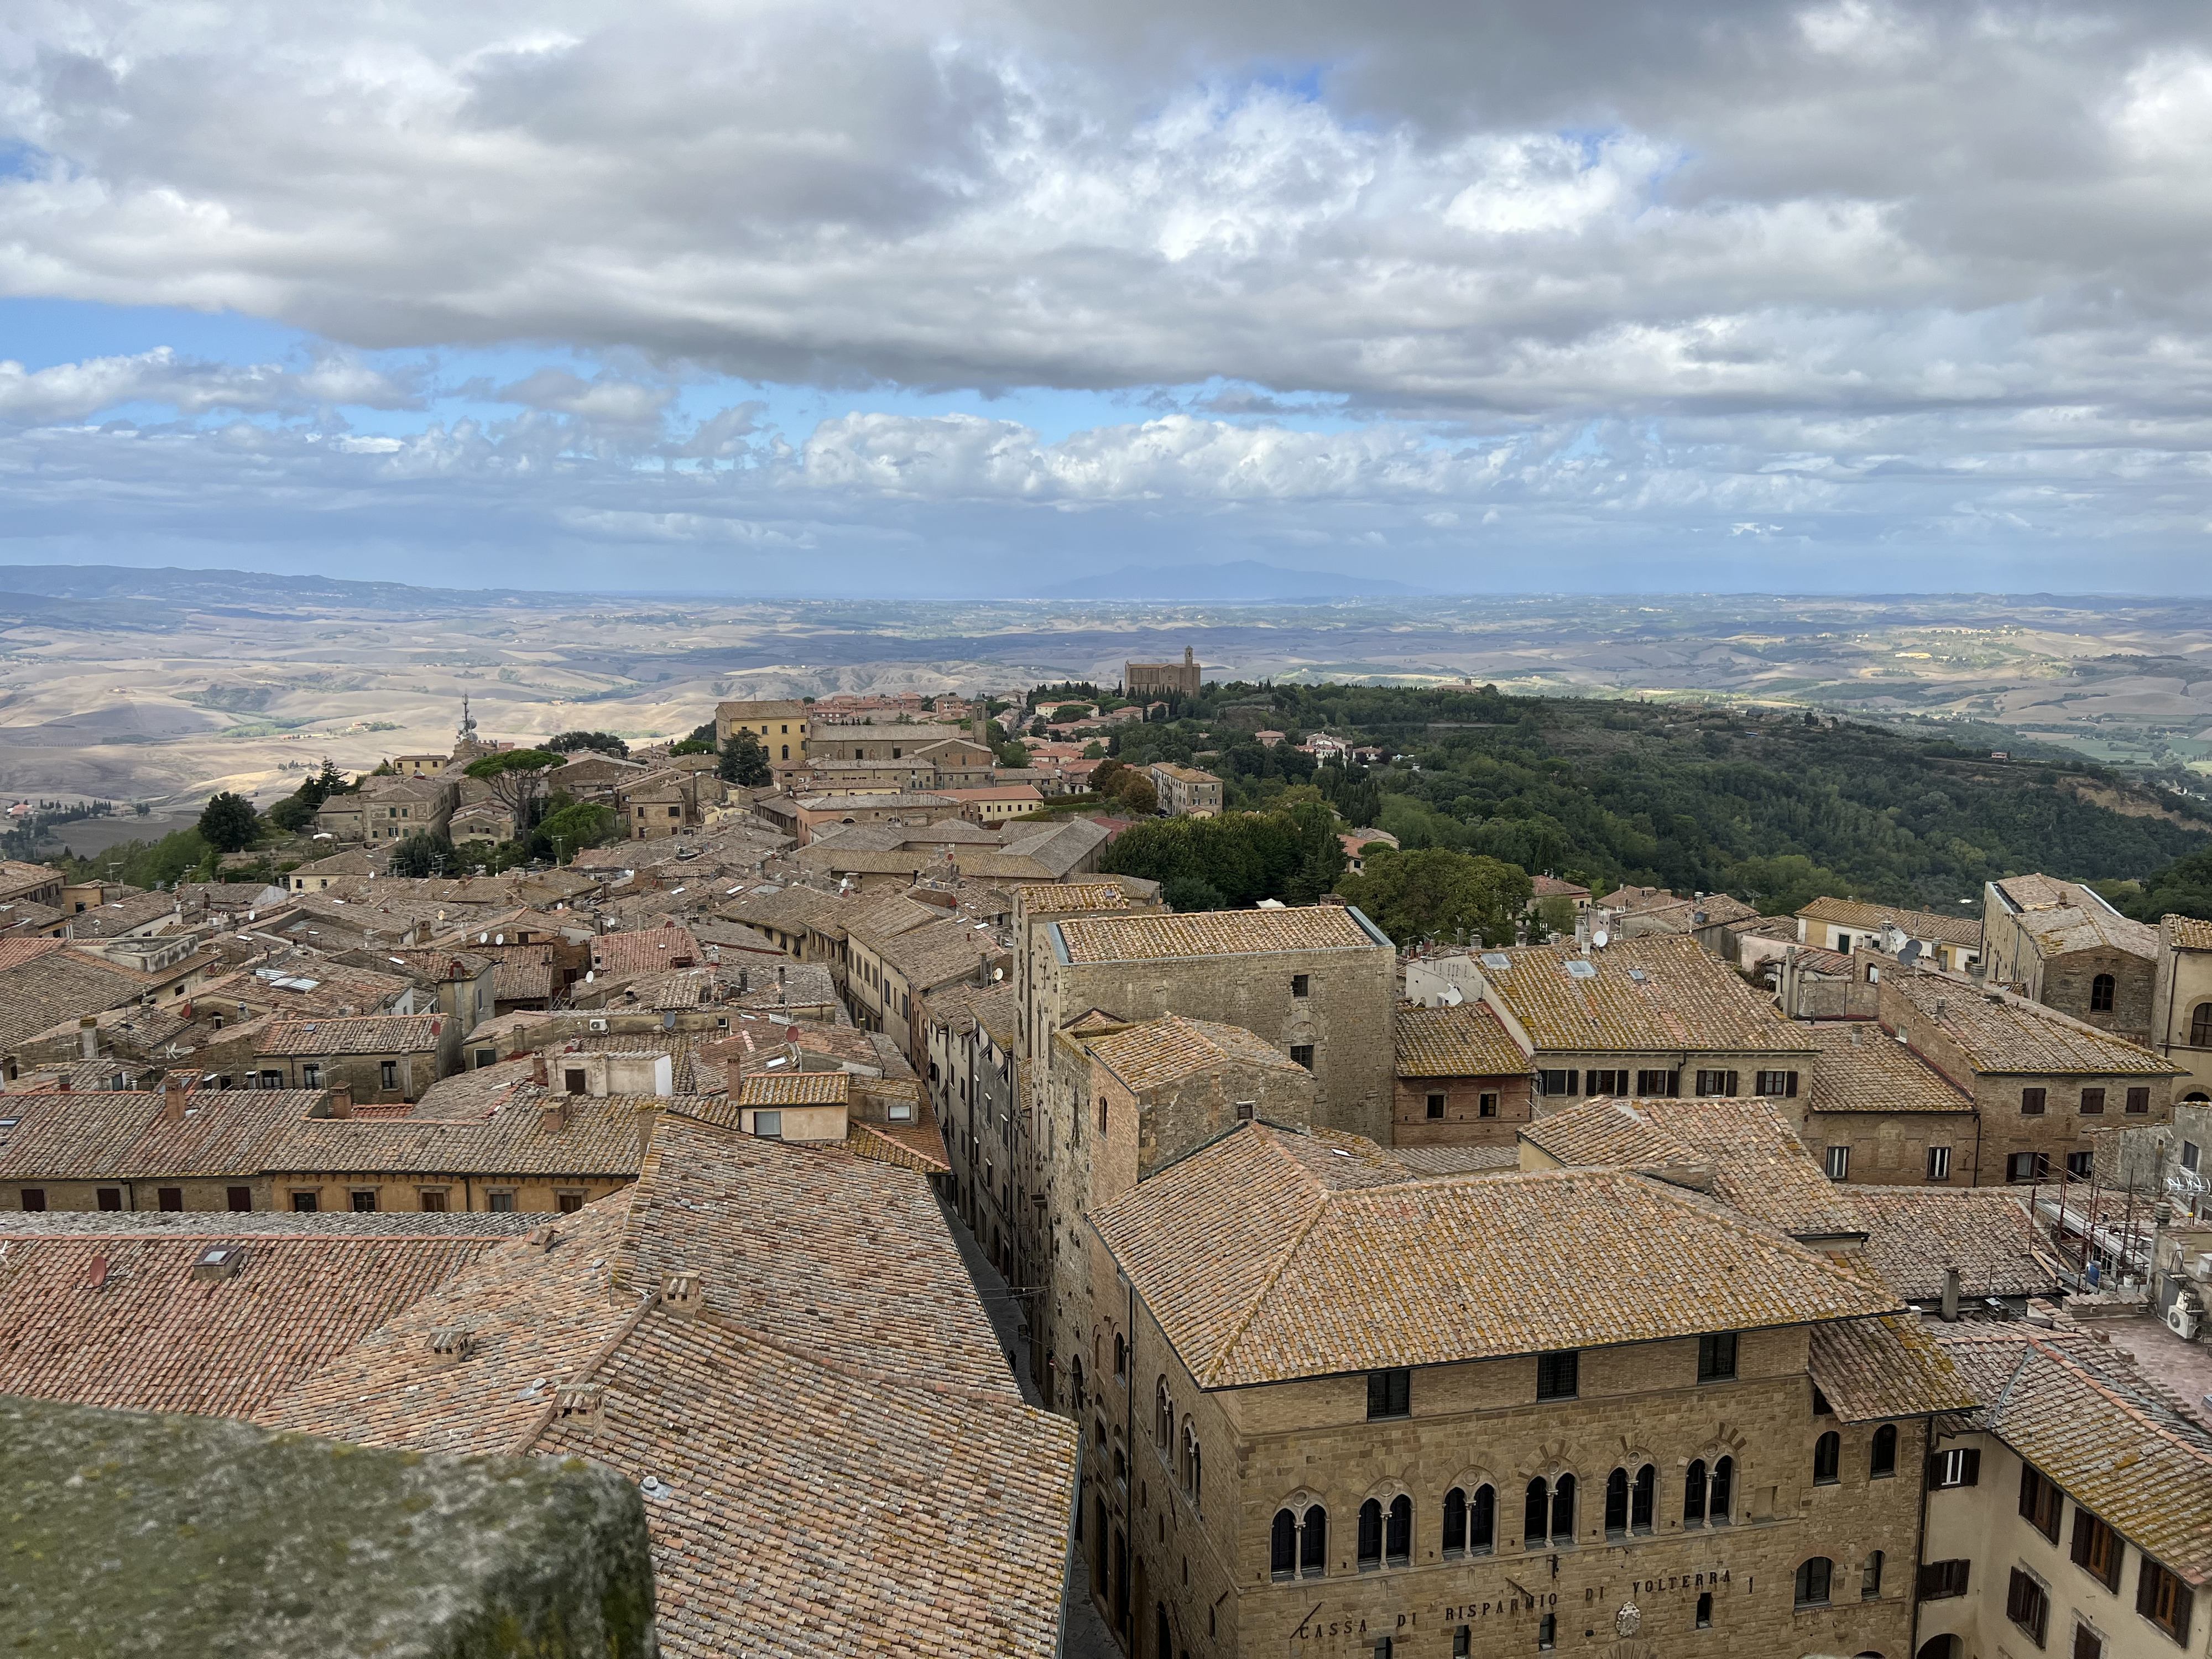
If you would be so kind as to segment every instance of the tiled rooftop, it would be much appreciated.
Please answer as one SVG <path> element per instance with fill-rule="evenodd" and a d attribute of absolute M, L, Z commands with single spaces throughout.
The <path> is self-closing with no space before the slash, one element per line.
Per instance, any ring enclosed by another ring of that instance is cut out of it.
<path fill-rule="evenodd" d="M 1857 1317 L 1897 1310 L 1897 1300 L 1782 1235 L 1654 1181 L 1617 1170 L 1415 1178 L 1382 1149 L 1349 1135 L 1299 1135 L 1252 1123 L 1158 1173 L 1089 1219 L 1203 1387 L 1239 1386 L 1406 1364 L 1437 1364 Z"/>
<path fill-rule="evenodd" d="M 781 1071 L 757 1073 L 744 1078 L 736 1103 L 744 1107 L 769 1107 L 846 1104 L 849 1096 L 850 1075 L 842 1070 L 805 1072 Z"/>
<path fill-rule="evenodd" d="M 436 1049 L 446 1016 L 428 1015 L 384 1015 L 306 1020 L 279 1020 L 270 1024 L 255 1046 L 258 1055 L 337 1055 L 422 1053 Z"/>
<path fill-rule="evenodd" d="M 1912 1005 L 1917 1016 L 1940 1026 L 1965 1053 L 1978 1072 L 1988 1073 L 2173 1075 L 2179 1068 L 2153 1052 L 2008 994 L 1984 990 L 1976 982 L 1948 975 L 1899 971 L 1886 976 L 1886 982 Z M 1918 1018 L 1905 1022 L 1917 1048 Z"/>
<path fill-rule="evenodd" d="M 1799 1024 L 1799 1036 L 1821 1050 L 1806 1091 L 1807 1108 L 1811 1112 L 1972 1113 L 1972 1097 L 1872 1021 Z"/>
<path fill-rule="evenodd" d="M 1074 963 L 1343 949 L 1370 951 L 1391 948 L 1386 937 L 1361 925 L 1364 920 L 1354 909 L 1340 906 L 1311 906 L 1272 909 L 1187 913 L 1149 912 L 1126 915 L 1080 917 L 1048 925 L 1059 941 L 1063 959 Z"/>
<path fill-rule="evenodd" d="M 639 1113 L 679 1108 L 686 1097 L 641 1096 L 568 1097 L 526 1085 L 511 1091 L 489 1118 L 471 1121 L 404 1119 L 313 1119 L 298 1121 L 267 1152 L 266 1168 L 277 1172 L 625 1178 L 635 1174 L 641 1158 Z M 543 1107 L 550 1104 L 565 1109 L 566 1123 L 558 1129 L 546 1126 Z"/>
<path fill-rule="evenodd" d="M 1170 1014 L 1134 1024 L 1103 1036 L 1081 1039 L 1082 1046 L 1130 1090 L 1139 1093 L 1170 1085 L 1193 1075 L 1228 1065 L 1257 1066 L 1285 1073 L 1304 1071 L 1285 1053 L 1245 1029 L 1219 1023 L 1194 1020 Z"/>
<path fill-rule="evenodd" d="M 1917 1302 L 1941 1297 L 1946 1267 L 1960 1269 L 1963 1297 L 2048 1296 L 2058 1290 L 2055 1250 L 2030 1218 L 2025 1201 L 2002 1188 L 1966 1188 L 1864 1186 L 1849 1189 L 1867 1224 L 1866 1259 L 1901 1296 Z"/>
<path fill-rule="evenodd" d="M 2093 890 L 2081 884 L 2039 874 L 2008 878 L 1993 884 L 2001 899 L 2014 914 L 2014 920 L 2044 957 L 2081 950 L 2112 948 L 2153 958 L 2160 950 L 2158 929 L 2121 915 Z"/>
<path fill-rule="evenodd" d="M 1814 1326 L 1812 1334 L 1808 1370 L 1839 1419 L 1850 1424 L 1969 1408 L 1978 1402 L 1970 1381 L 1914 1315 L 1909 1314 Z"/>
<path fill-rule="evenodd" d="M 591 942 L 592 968 L 600 976 L 644 972 L 656 972 L 705 961 L 703 950 L 687 929 L 672 925 L 601 934 Z"/>
<path fill-rule="evenodd" d="M 1526 1074 L 1532 1065 L 1487 1005 L 1469 1001 L 1456 1006 L 1423 1007 L 1413 1005 L 1400 1006 L 1395 1017 L 1396 1072 L 1400 1077 L 1419 1078 L 1489 1076 Z"/>
<path fill-rule="evenodd" d="M 1978 948 L 1983 933 L 1978 915 L 1948 915 L 1825 896 L 1802 907 L 1796 915 L 1809 921 L 1828 922 L 1877 934 L 1886 924 L 1893 924 L 1909 938 L 1934 940 L 1970 949 Z"/>
<path fill-rule="evenodd" d="M 650 1503 L 663 1650 L 677 1659 L 739 1652 L 779 1656 L 871 1651 L 937 1656 L 1054 1654 L 1077 1442 L 1073 1425 L 1023 1404 L 927 1182 L 914 1171 L 845 1154 L 779 1146 L 673 1116 L 662 1121 L 639 1185 L 562 1220 L 550 1250 L 517 1244 L 494 1253 L 262 1413 L 264 1420 L 346 1439 L 433 1449 L 586 1455 L 669 1489 Z M 428 1332 L 463 1322 L 474 1328 L 476 1353 L 450 1366 L 428 1352 Z M 927 1539 L 927 1582 L 885 1569 L 885 1540 Z M 555 1378 L 605 1391 L 595 1420 L 560 1416 Z M 698 1313 L 663 1306 L 658 1295 L 677 1273 L 697 1274 Z"/>
<path fill-rule="evenodd" d="M 2161 935 L 2174 946 L 2181 949 L 2212 951 L 2212 921 L 2171 914 L 2161 919 Z"/>
<path fill-rule="evenodd" d="M 210 1214 L 191 1229 L 149 1225 L 156 1218 L 94 1212 L 82 1219 L 118 1225 L 25 1230 L 12 1215 L 0 1227 L 7 1291 L 0 1299 L 0 1391 L 128 1410 L 247 1416 L 501 1243 L 514 1231 L 431 1226 L 462 1217 L 360 1217 L 406 1225 L 375 1231 L 341 1226 L 270 1226 L 259 1217 Z M 198 1279 L 192 1270 L 210 1249 L 225 1250 L 235 1270 L 228 1278 Z M 345 1223 L 351 1216 L 283 1217 L 287 1223 Z"/>
<path fill-rule="evenodd" d="M 319 1091 L 195 1091 L 186 1097 L 185 1116 L 175 1122 L 166 1120 L 161 1092 L 22 1093 L 0 1096 L 0 1182 L 125 1180 L 252 1176 L 265 1167 L 269 1152 L 324 1098 Z"/>
<path fill-rule="evenodd" d="M 1489 992 L 1521 1025 L 1539 1051 L 1673 1054 L 1778 1052 L 1808 1048 L 1804 1036 L 1735 973 L 1686 935 L 1663 934 L 1626 939 L 1584 958 L 1571 942 L 1505 951 L 1510 968 L 1484 970 Z M 1593 969 L 1586 978 L 1568 972 L 1570 961 Z"/>
<path fill-rule="evenodd" d="M 1072 882 L 1064 884 L 1024 884 L 1018 888 L 1018 897 L 1026 914 L 1039 915 L 1090 910 L 1124 910 L 1130 908 L 1128 898 L 1120 886 L 1111 884 Z"/>
<path fill-rule="evenodd" d="M 2048 1332 L 2020 1322 L 1925 1326 L 1964 1373 L 1984 1405 L 1974 1419 L 2130 1542 L 2199 1589 L 2212 1583 L 2212 1434 L 2177 1409 L 2173 1401 L 2108 1346 L 2083 1333 Z"/>
<path fill-rule="evenodd" d="M 1521 1139 L 1567 1164 L 1584 1166 L 1614 1164 L 1699 1181 L 1713 1197 L 1796 1237 L 1805 1238 L 1852 1236 L 1866 1231 L 1850 1190 L 1830 1181 L 1808 1153 L 1782 1113 L 1768 1101 L 1757 1098 L 1595 1100 L 1535 1121 L 1521 1130 Z"/>

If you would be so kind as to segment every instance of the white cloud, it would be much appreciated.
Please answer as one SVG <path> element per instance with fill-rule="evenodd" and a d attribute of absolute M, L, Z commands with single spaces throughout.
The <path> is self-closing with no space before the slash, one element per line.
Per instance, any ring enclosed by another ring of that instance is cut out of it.
<path fill-rule="evenodd" d="M 416 388 L 343 356 L 332 355 L 303 371 L 267 364 L 239 367 L 184 358 L 166 347 L 132 356 L 102 357 L 29 371 L 18 361 L 0 361 L 0 423 L 39 424 L 82 418 L 127 404 L 163 404 L 185 416 L 222 409 L 247 413 L 295 413 L 325 405 L 349 404 L 386 410 L 421 407 L 422 398 Z"/>

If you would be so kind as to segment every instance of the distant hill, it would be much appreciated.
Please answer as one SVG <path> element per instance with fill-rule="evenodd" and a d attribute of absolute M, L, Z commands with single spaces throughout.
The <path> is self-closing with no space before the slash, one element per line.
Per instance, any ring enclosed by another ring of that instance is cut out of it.
<path fill-rule="evenodd" d="M 1218 564 L 1195 564 L 1166 567 L 1131 567 L 1048 587 L 1038 593 L 1040 598 L 1255 603 L 1416 594 L 1423 591 L 1407 584 L 1382 579 L 1347 576 L 1328 572 L 1298 571 L 1247 560 Z"/>
<path fill-rule="evenodd" d="M 0 565 L 0 585 L 13 604 L 0 604 L 0 613 L 33 615 L 42 608 L 22 602 L 25 595 L 70 600 L 136 600 L 214 613 L 318 608 L 408 611 L 471 610 L 493 605 L 543 603 L 555 596 L 507 589 L 470 591 L 219 568 L 140 568 L 100 565 Z M 67 626 L 67 607 L 56 606 L 34 619 Z"/>

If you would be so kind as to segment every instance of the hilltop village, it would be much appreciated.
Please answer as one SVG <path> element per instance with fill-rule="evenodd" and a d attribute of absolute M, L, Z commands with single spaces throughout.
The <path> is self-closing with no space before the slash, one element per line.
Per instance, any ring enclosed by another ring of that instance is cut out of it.
<path fill-rule="evenodd" d="M 1108 750 L 1201 690 L 1190 652 L 1100 693 L 724 702 L 690 739 L 636 752 L 613 740 L 542 749 L 477 732 L 302 798 L 285 827 L 310 856 L 230 849 L 200 878 L 142 889 L 19 860 L 0 868 L 0 1395 L 411 1453 L 611 1472 L 648 1541 L 636 1571 L 665 1654 L 1523 1656 L 2153 1656 L 2205 1652 L 2211 1587 L 2212 922 L 2126 917 L 2090 886 L 2047 872 L 1989 880 L 1977 913 L 1939 914 L 1818 895 L 1778 915 L 1725 893 L 1591 886 L 1532 871 L 1479 937 L 1413 936 L 1360 902 L 1398 862 L 1346 769 L 1314 805 L 1328 854 L 1308 901 L 1232 904 L 1115 866 L 1133 827 L 1224 817 L 1223 776 L 1180 760 L 1125 765 Z M 1386 758 L 1328 732 L 1256 729 L 1251 743 L 1334 768 Z"/>

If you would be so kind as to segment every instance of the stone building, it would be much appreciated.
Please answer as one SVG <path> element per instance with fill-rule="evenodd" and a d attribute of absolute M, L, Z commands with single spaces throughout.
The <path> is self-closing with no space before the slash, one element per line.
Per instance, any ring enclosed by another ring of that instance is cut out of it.
<path fill-rule="evenodd" d="M 751 732 L 761 742 L 769 759 L 789 761 L 803 750 L 810 711 L 807 703 L 795 699 L 718 702 L 714 712 L 715 737 L 718 747 L 740 729 Z"/>
<path fill-rule="evenodd" d="M 1979 960 L 1983 933 L 1981 918 L 1972 915 L 1949 915 L 1823 896 L 1810 902 L 1796 912 L 1797 942 L 1849 956 L 1855 945 L 1869 945 L 1893 954 L 1905 941 L 1917 941 L 1922 947 L 1921 960 L 1932 967 L 1964 973 Z"/>
<path fill-rule="evenodd" d="M 1482 998 L 1535 1067 L 1538 1116 L 1565 1103 L 1602 1096 L 1797 1098 L 1818 1054 L 1801 1031 L 1686 933 L 1646 935 L 1593 951 L 1569 942 L 1484 952 L 1478 957 Z"/>
<path fill-rule="evenodd" d="M 2207 1616 L 2194 1607 L 2212 1583 L 2212 1434 L 2088 1331 L 2007 1323 L 1930 1326 L 1943 1352 L 1981 1402 L 1972 1413 L 1946 1419 L 1933 1455 L 1920 1588 L 1919 1659 L 1964 1659 L 1970 1654 L 2049 1652 L 2083 1659 L 2162 1659 L 2203 1650 Z"/>
<path fill-rule="evenodd" d="M 1489 1006 L 1479 1001 L 1425 1007 L 1407 1003 L 1396 1012 L 1395 1037 L 1396 1080 L 1391 1137 L 1393 1146 L 1510 1146 L 1532 1115 L 1534 1076 L 1529 1060 Z"/>
<path fill-rule="evenodd" d="M 1987 884 L 1984 895 L 1983 965 L 1991 982 L 2019 985 L 2030 999 L 2135 1042 L 2149 1042 L 2154 1024 L 2153 1007 L 2160 948 L 2159 930 L 2123 915 L 2086 884 L 2030 874 Z"/>
<path fill-rule="evenodd" d="M 1555 1649 L 1630 1654 L 1908 1654 L 1928 1419 L 1971 1401 L 1942 1376 L 1893 1294 L 1777 1231 L 1656 1180 L 1613 1169 L 1418 1179 L 1385 1149 L 1355 1137 L 1252 1123 L 1211 1143 L 1091 1216 L 1090 1326 L 1068 1399 L 1084 1437 L 1080 1542 L 1102 1611 L 1137 1659 L 1168 1655 L 1513 1656 Z"/>
<path fill-rule="evenodd" d="M 945 1138 L 955 1205 L 987 1255 L 1012 1284 L 1029 1285 L 1028 1264 L 1034 1260 L 1035 1220 L 1017 1200 L 1017 1193 L 1032 1189 L 1019 1164 L 1025 1140 L 1020 1126 L 1015 1048 L 1019 1015 L 1014 988 L 1003 981 L 987 987 L 963 983 L 940 988 L 924 998 L 924 1047 L 917 1070 L 926 1068 L 927 1089 Z"/>
<path fill-rule="evenodd" d="M 1185 647 L 1182 663 L 1147 663 L 1125 662 L 1124 694 L 1132 698 L 1163 693 L 1175 693 L 1189 698 L 1199 696 L 1202 689 L 1202 666 L 1197 663 L 1193 647 Z"/>
<path fill-rule="evenodd" d="M 1975 1185 L 1974 1149 L 1981 1128 L 1974 1096 L 1874 1020 L 1802 1023 L 1799 1030 L 1821 1051 L 1808 1086 L 1796 1103 L 1796 1121 L 1808 1146 L 1822 1149 L 1841 1146 L 1841 1178 L 1865 1185 Z"/>
<path fill-rule="evenodd" d="M 264 1089 L 325 1089 L 343 1085 L 351 1090 L 353 1101 L 363 1104 L 412 1102 L 439 1079 L 459 1068 L 463 1021 L 447 1015 L 409 1014 L 270 1022 L 255 1042 L 253 1062 L 258 1085 Z"/>
<path fill-rule="evenodd" d="M 1170 817 L 1208 817 L 1218 815 L 1223 809 L 1223 787 L 1219 777 L 1197 768 L 1163 762 L 1152 764 L 1146 775 L 1156 791 L 1160 811 Z"/>
<path fill-rule="evenodd" d="M 1316 1121 L 1387 1139 L 1395 1090 L 1392 1052 L 1396 956 L 1389 938 L 1353 907 L 1321 906 L 1206 913 L 1110 913 L 1042 921 L 1031 946 L 1042 971 L 1031 988 L 1031 1053 L 1038 1052 L 1052 1034 L 1095 1010 L 1115 1023 L 1135 1023 L 1166 1013 L 1241 1026 L 1285 1051 L 1317 1079 Z"/>
<path fill-rule="evenodd" d="M 2151 1045 L 2185 1072 L 2177 1085 L 2182 1097 L 2194 1102 L 2212 1099 L 2212 921 L 2172 915 L 2164 916 L 2159 927 L 2160 950 L 2152 1004 L 2155 1037 Z"/>
<path fill-rule="evenodd" d="M 1036 1307 L 1031 1341 L 1047 1401 L 1065 1401 L 1087 1347 L 1089 1310 L 1105 1287 L 1095 1276 L 1099 1263 L 1083 1240 L 1084 1217 L 1123 1197 L 1139 1184 L 1246 1123 L 1256 1121 L 1304 1130 L 1313 1122 L 1317 1090 L 1310 1072 L 1243 1028 L 1168 1015 L 1130 1025 L 1089 1018 L 1054 1034 L 1040 1111 L 1037 1150 L 1047 1242 L 1038 1269 L 1048 1290 Z"/>
<path fill-rule="evenodd" d="M 196 1074 L 171 1073 L 156 1091 L 11 1093 L 0 1097 L 0 1209 L 33 1212 L 76 1211 L 239 1212 L 270 1209 L 275 1202 L 266 1171 L 269 1152 L 296 1122 L 328 1108 L 322 1091 L 221 1090 L 199 1086 Z"/>
<path fill-rule="evenodd" d="M 1879 979 L 1881 1039 L 1901 1044 L 1972 1101 L 1973 1140 L 1954 1142 L 1943 1163 L 1954 1182 L 1966 1165 L 1964 1184 L 1984 1185 L 2087 1177 L 2093 1165 L 2094 1135 L 2099 1131 L 2170 1122 L 2176 1066 L 2153 1052 L 2039 1003 L 1959 976 L 1922 971 L 1892 963 Z M 1829 1141 L 1819 1149 L 1833 1179 L 1850 1179 L 1865 1154 L 1863 1132 L 1851 1141 Z M 1921 1151 L 1923 1172 L 1934 1170 L 1932 1143 Z M 1909 1178 L 1908 1161 L 1900 1145 L 1896 1172 Z M 1820 1114 L 1822 1124 L 1842 1121 Z"/>

